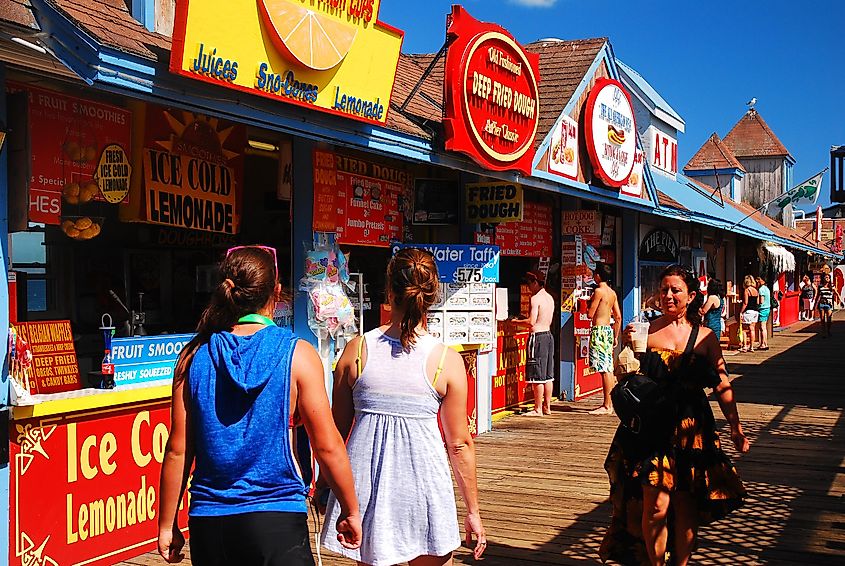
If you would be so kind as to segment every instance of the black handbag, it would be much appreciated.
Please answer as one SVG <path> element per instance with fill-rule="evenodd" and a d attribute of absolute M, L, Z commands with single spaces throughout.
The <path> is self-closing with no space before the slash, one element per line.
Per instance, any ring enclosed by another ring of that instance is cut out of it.
<path fill-rule="evenodd" d="M 635 434 L 640 434 L 654 429 L 653 425 L 666 420 L 666 411 L 672 404 L 665 380 L 656 378 L 652 373 L 656 371 L 654 364 L 642 364 L 639 372 L 626 376 L 615 385 L 611 392 L 611 398 L 614 411 L 619 418 L 623 426 Z M 699 328 L 696 324 L 692 330 L 682 357 L 686 360 L 693 349 L 698 335 Z"/>

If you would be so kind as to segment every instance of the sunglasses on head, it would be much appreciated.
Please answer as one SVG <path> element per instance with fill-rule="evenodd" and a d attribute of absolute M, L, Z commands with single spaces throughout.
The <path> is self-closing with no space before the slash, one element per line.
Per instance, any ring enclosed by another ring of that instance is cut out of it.
<path fill-rule="evenodd" d="M 234 252 L 239 250 L 253 248 L 262 250 L 271 254 L 273 259 L 274 276 L 275 280 L 278 280 L 278 276 L 277 253 L 275 248 L 267 246 L 259 245 L 244 245 L 233 247 L 228 249 L 226 253 L 226 259 Z"/>

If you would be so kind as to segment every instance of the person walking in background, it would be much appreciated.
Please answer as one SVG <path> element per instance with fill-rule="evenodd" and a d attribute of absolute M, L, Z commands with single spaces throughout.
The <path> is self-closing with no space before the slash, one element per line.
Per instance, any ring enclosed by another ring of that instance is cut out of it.
<path fill-rule="evenodd" d="M 437 269 L 431 255 L 419 249 L 408 248 L 398 251 L 387 266 L 387 299 L 391 307 L 391 322 L 349 342 L 336 367 L 332 411 L 341 434 L 346 438 L 365 531 L 359 550 L 338 543 L 336 525 L 343 512 L 342 499 L 329 496 L 323 533 L 324 546 L 362 564 L 389 565 L 407 562 L 413 566 L 438 566 L 452 563 L 452 552 L 461 545 L 453 487 L 449 471 L 449 461 L 468 512 L 464 522 L 467 542 L 477 536 L 474 557 L 479 559 L 488 544 L 479 510 L 474 443 L 466 425 L 467 377 L 461 356 L 432 337 L 425 329 L 426 313 L 441 292 Z M 443 429 L 442 437 L 438 424 L 438 412 Z"/>
<path fill-rule="evenodd" d="M 770 315 L 772 303 L 772 296 L 769 288 L 762 277 L 757 276 L 755 280 L 759 296 L 759 305 L 758 312 L 759 314 L 757 327 L 758 335 L 760 340 L 759 347 L 760 350 L 768 350 L 768 322 Z"/>
<path fill-rule="evenodd" d="M 742 505 L 746 492 L 738 473 L 722 449 L 713 413 L 704 388 L 712 389 L 728 424 L 733 445 L 740 454 L 749 451 L 749 442 L 744 434 L 719 342 L 709 329 L 700 326 L 701 295 L 698 291 L 699 282 L 692 273 L 680 266 L 670 266 L 661 275 L 662 316 L 651 323 L 648 336 L 648 351 L 640 355 L 641 368 L 647 368 L 647 375 L 657 383 L 660 400 L 643 409 L 638 433 L 620 423 L 604 464 L 611 486 L 612 519 L 599 551 L 602 561 L 612 560 L 620 564 L 649 564 L 661 566 L 667 563 L 666 553 L 671 553 L 671 563 L 680 566 L 688 564 L 696 543 L 698 527 L 722 518 Z M 623 334 L 623 343 L 630 344 L 633 328 L 629 325 Z"/>
<path fill-rule="evenodd" d="M 304 424 L 321 471 L 339 499 L 338 511 L 335 516 L 339 544 L 352 550 L 361 543 L 361 521 L 349 462 L 341 437 L 330 416 L 330 409 L 324 385 L 322 363 L 312 345 L 297 339 L 288 329 L 277 327 L 270 317 L 281 294 L 275 249 L 261 246 L 243 246 L 230 249 L 220 267 L 222 279 L 200 319 L 196 335 L 181 352 L 174 372 L 171 427 L 161 472 L 158 551 L 167 562 L 180 562 L 184 539 L 175 518 L 194 461 L 189 512 L 191 559 L 194 565 L 300 566 L 313 565 L 307 524 L 306 487 L 294 459 L 290 423 L 295 413 Z"/>
<path fill-rule="evenodd" d="M 718 279 L 712 278 L 708 281 L 707 288 L 707 297 L 700 310 L 704 325 L 712 330 L 717 339 L 721 339 L 722 329 L 722 314 L 724 305 L 723 292 L 721 283 Z"/>
<path fill-rule="evenodd" d="M 799 320 L 810 321 L 814 319 L 813 312 L 816 295 L 816 288 L 808 274 L 805 274 L 800 285 L 800 294 L 802 311 Z"/>
<path fill-rule="evenodd" d="M 822 337 L 825 338 L 831 336 L 832 314 L 834 304 L 838 304 L 841 300 L 839 295 L 833 285 L 829 274 L 825 273 L 822 276 L 822 281 L 818 288 L 815 306 L 819 311 L 823 334 Z"/>
<path fill-rule="evenodd" d="M 759 306 L 759 293 L 756 287 L 756 282 L 753 276 L 747 274 L 743 281 L 744 285 L 743 298 L 743 302 L 739 314 L 740 321 L 744 332 L 743 344 L 739 350 L 741 352 L 753 352 L 755 342 L 756 326 L 759 319 L 758 304 Z"/>
<path fill-rule="evenodd" d="M 530 302 L 530 314 L 528 319 L 531 329 L 527 347 L 526 376 L 526 382 L 532 385 L 535 403 L 534 409 L 522 414 L 528 416 L 541 416 L 551 414 L 551 401 L 553 389 L 554 371 L 554 338 L 550 330 L 554 309 L 554 301 L 550 294 L 544 289 L 545 281 L 544 276 L 537 272 L 527 272 L 523 279 L 532 295 Z"/>
<path fill-rule="evenodd" d="M 621 312 L 616 294 L 608 284 L 612 274 L 610 266 L 603 263 L 598 263 L 594 272 L 594 279 L 597 285 L 593 293 L 589 306 L 588 315 L 592 321 L 589 345 L 589 365 L 592 371 L 602 373 L 603 399 L 602 405 L 590 412 L 590 414 L 614 414 L 610 394 L 615 383 L 613 350 L 617 343 L 621 325 Z"/>

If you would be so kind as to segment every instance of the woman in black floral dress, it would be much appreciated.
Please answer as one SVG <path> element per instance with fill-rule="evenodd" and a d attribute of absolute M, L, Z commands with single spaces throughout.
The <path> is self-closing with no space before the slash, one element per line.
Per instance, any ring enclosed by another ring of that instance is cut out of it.
<path fill-rule="evenodd" d="M 695 276 L 680 266 L 671 266 L 662 273 L 660 295 L 663 316 L 651 323 L 647 352 L 640 355 L 641 371 L 661 383 L 662 401 L 644 421 L 648 427 L 637 434 L 620 424 L 604 464 L 611 483 L 612 521 L 600 549 L 601 558 L 623 564 L 658 565 L 669 563 L 679 566 L 686 565 L 695 546 L 697 528 L 721 518 L 741 505 L 746 493 L 737 472 L 721 448 L 714 417 L 704 390 L 710 387 L 716 392 L 721 409 L 730 426 L 731 438 L 738 452 L 747 452 L 750 444 L 743 433 L 719 343 L 711 330 L 701 326 L 699 311 L 702 301 Z M 630 326 L 623 334 L 623 341 L 630 343 Z"/>

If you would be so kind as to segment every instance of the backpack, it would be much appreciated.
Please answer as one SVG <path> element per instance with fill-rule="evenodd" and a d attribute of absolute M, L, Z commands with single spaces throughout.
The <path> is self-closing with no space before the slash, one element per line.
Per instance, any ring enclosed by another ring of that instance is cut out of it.
<path fill-rule="evenodd" d="M 638 373 L 629 374 L 617 383 L 610 393 L 614 411 L 619 418 L 623 426 L 635 434 L 650 432 L 661 423 L 666 422 L 666 413 L 673 403 L 668 393 L 668 386 L 651 375 L 648 366 L 644 364 Z M 683 353 L 683 359 L 688 358 L 694 347 L 698 335 L 699 325 L 694 325 Z"/>

